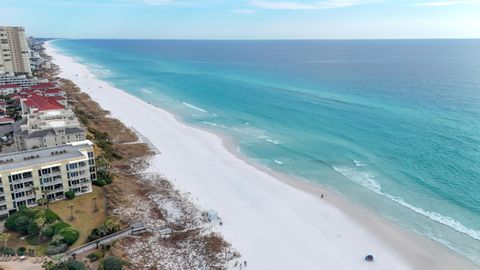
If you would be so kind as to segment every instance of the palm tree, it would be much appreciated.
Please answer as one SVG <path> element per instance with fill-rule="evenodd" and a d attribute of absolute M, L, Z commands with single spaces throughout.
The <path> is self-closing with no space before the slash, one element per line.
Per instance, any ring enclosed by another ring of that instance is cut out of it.
<path fill-rule="evenodd" d="M 46 219 L 42 217 L 40 217 L 36 219 L 35 222 L 40 229 L 39 232 L 38 238 L 41 242 L 43 236 L 42 233 L 43 228 L 46 222 Z"/>
<path fill-rule="evenodd" d="M 37 200 L 37 204 L 40 205 L 46 205 L 44 206 L 48 207 L 48 200 L 45 198 L 41 198 Z"/>
<path fill-rule="evenodd" d="M 43 191 L 42 189 L 42 194 L 44 201 L 44 205 L 45 203 L 46 208 L 49 208 L 49 202 L 48 195 L 47 197 L 48 192 L 45 188 Z"/>
<path fill-rule="evenodd" d="M 3 242 L 4 243 L 4 247 L 8 246 L 7 245 L 7 243 L 11 235 L 10 233 L 3 232 L 1 233 L 0 234 L 0 242 Z"/>
<path fill-rule="evenodd" d="M 93 199 L 92 200 L 94 204 L 94 213 L 99 211 L 98 207 L 97 206 L 97 197 L 95 196 L 91 198 Z"/>
<path fill-rule="evenodd" d="M 73 221 L 74 220 L 73 211 L 73 210 L 75 206 L 72 204 L 71 203 L 68 207 L 70 210 L 71 215 L 70 220 Z"/>

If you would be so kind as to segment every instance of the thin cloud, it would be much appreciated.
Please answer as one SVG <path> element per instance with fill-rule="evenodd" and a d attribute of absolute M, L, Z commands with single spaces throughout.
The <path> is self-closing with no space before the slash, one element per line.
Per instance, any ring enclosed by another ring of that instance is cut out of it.
<path fill-rule="evenodd" d="M 290 1 L 259 0 L 253 0 L 251 3 L 252 6 L 262 9 L 267 9 L 290 10 L 306 10 L 325 9 L 329 9 L 349 7 L 364 4 L 375 2 L 378 2 L 378 0 L 334 0 L 312 1 L 308 2 Z"/>
<path fill-rule="evenodd" d="M 253 9 L 233 9 L 232 12 L 239 14 L 250 15 L 248 14 L 253 14 L 257 13 L 257 11 Z"/>
<path fill-rule="evenodd" d="M 479 4 L 480 2 L 479 0 L 462 0 L 458 1 L 442 1 L 428 2 L 424 2 L 418 3 L 415 5 L 419 6 L 436 7 L 448 6 L 457 5 L 475 4 Z"/>

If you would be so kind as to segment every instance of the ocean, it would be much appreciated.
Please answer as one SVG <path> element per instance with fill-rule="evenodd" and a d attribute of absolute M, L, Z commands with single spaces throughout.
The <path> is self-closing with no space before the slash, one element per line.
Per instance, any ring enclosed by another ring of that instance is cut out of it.
<path fill-rule="evenodd" d="M 52 45 L 90 68 L 96 76 L 150 103 L 174 113 L 187 123 L 230 136 L 246 157 L 274 170 L 324 186 L 353 202 L 364 206 L 407 229 L 427 237 L 480 264 L 480 40 L 424 40 L 224 41 L 150 40 L 55 40 Z"/>

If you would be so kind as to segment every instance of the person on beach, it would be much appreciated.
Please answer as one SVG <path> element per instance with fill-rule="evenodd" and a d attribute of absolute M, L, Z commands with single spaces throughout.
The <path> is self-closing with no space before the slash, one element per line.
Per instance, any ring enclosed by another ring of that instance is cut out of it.
<path fill-rule="evenodd" d="M 321 196 L 322 200 L 324 197 L 324 195 L 322 193 Z"/>

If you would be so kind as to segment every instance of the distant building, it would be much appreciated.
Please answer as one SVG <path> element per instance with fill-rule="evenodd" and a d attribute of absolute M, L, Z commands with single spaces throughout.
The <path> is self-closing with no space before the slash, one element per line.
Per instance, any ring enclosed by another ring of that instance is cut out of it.
<path fill-rule="evenodd" d="M 90 141 L 82 141 L 61 146 L 0 155 L 0 216 L 6 216 L 11 212 L 16 210 L 23 205 L 29 207 L 37 206 L 37 200 L 43 197 L 47 198 L 49 201 L 53 201 L 65 199 L 65 192 L 72 191 L 78 195 L 92 192 L 91 181 L 96 179 L 93 145 Z"/>
<path fill-rule="evenodd" d="M 29 48 L 25 33 L 24 27 L 18 27 L 0 26 L 0 73 L 21 74 L 32 75 L 30 64 L 30 59 Z"/>

